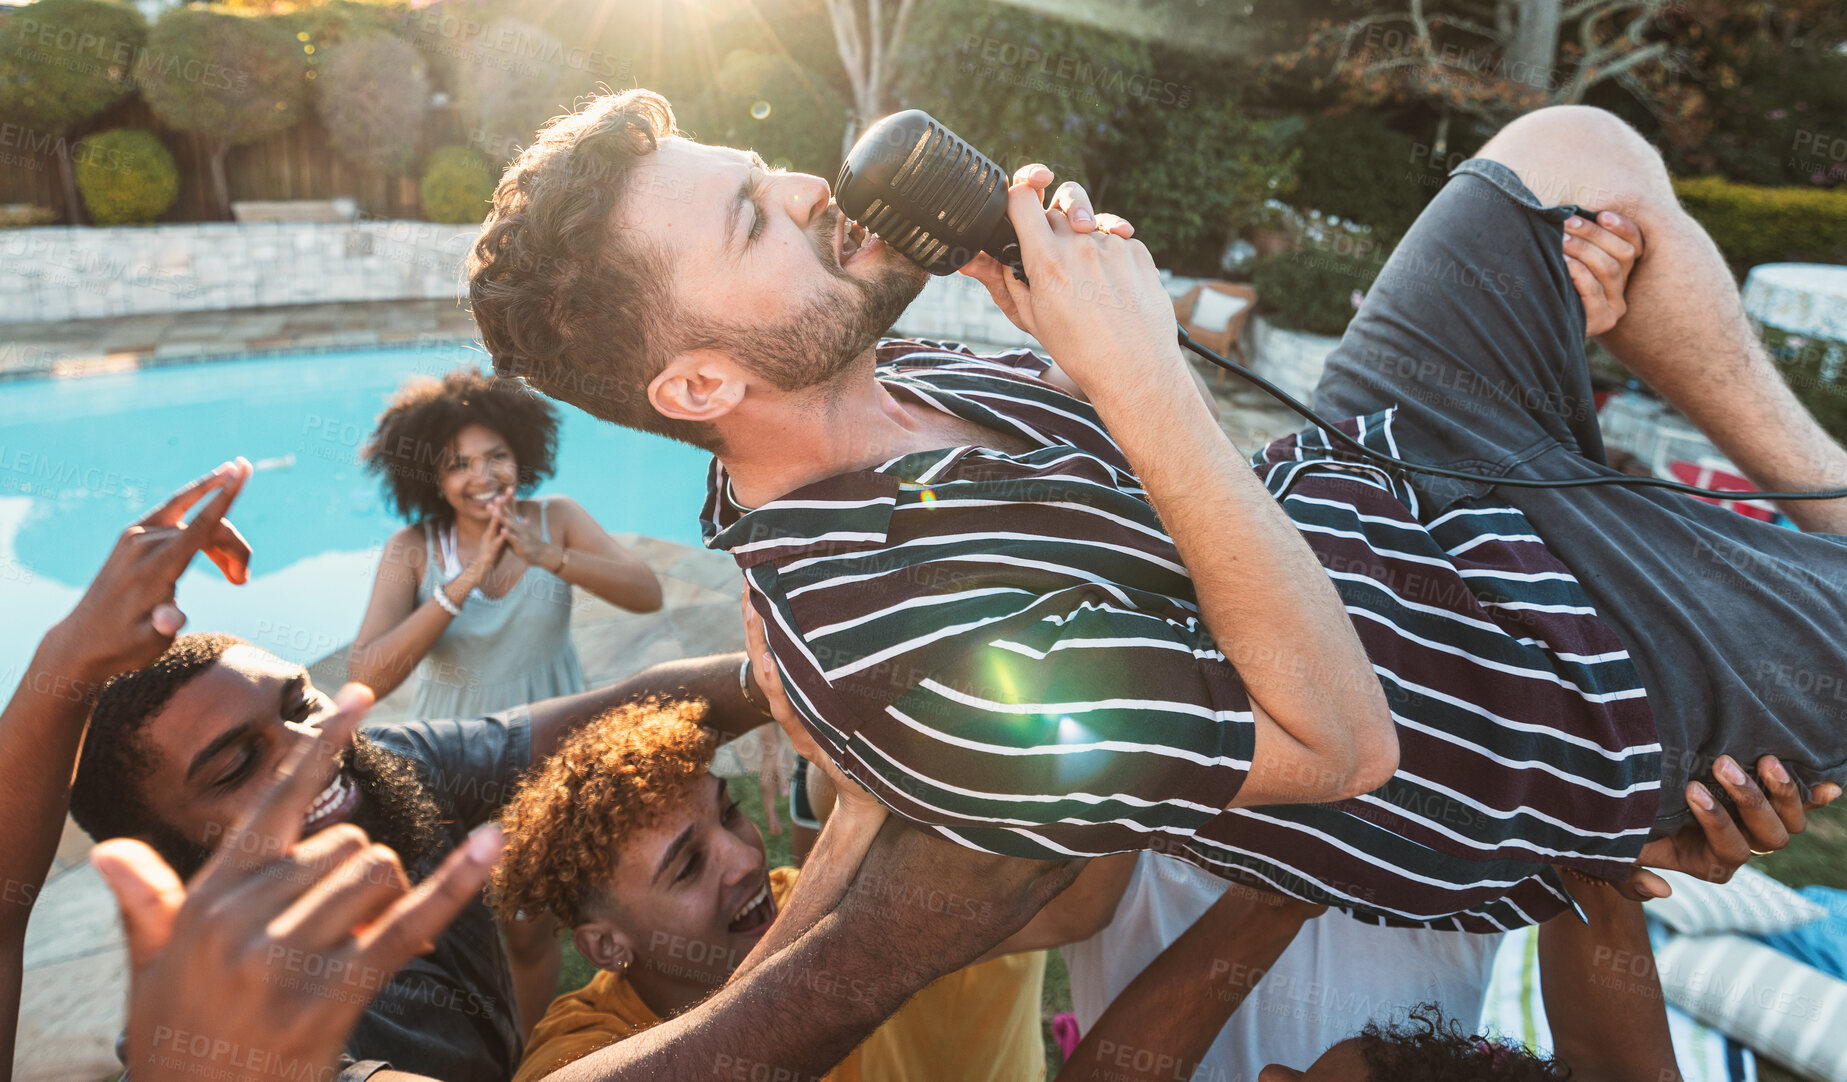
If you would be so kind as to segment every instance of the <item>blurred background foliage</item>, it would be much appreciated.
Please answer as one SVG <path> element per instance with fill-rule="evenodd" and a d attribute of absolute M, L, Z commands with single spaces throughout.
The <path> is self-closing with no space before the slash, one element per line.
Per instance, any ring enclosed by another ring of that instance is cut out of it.
<path fill-rule="evenodd" d="M 1285 326 L 1339 330 L 1351 300 L 1456 164 L 1519 112 L 1553 102 L 1585 102 L 1617 111 L 1661 149 L 1691 210 L 1707 222 L 1739 270 L 1766 260 L 1840 260 L 1847 215 L 1847 6 L 1833 0 L 1584 0 L 1548 25 L 1529 26 L 1518 0 L 1259 0 L 1211 6 L 1182 0 L 564 0 L 235 2 L 168 7 L 151 21 L 121 0 L 44 0 L 0 11 L 0 121 L 18 124 L 29 167 L 0 174 L 0 204 L 26 204 L 0 222 L 85 221 L 70 157 L 83 136 L 119 128 L 148 130 L 173 152 L 180 195 L 153 220 L 228 218 L 230 199 L 355 197 L 368 215 L 479 220 L 479 162 L 495 175 L 542 123 L 600 88 L 653 87 L 673 101 L 683 129 L 702 140 L 754 147 L 773 163 L 831 178 L 853 136 L 878 115 L 911 105 L 930 111 L 1009 169 L 1037 160 L 1086 185 L 1099 205 L 1129 216 L 1163 265 L 1179 273 L 1261 278 L 1269 316 Z M 1373 240 L 1361 252 L 1325 250 L 1329 229 Z M 108 50 L 61 47 L 64 28 L 109 44 Z"/>

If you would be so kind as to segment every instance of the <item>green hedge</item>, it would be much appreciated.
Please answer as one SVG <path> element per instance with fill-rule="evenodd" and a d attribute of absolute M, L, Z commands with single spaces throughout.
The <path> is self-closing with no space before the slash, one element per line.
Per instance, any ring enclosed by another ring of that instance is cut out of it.
<path fill-rule="evenodd" d="M 1796 395 L 1824 429 L 1837 440 L 1847 439 L 1847 371 L 1843 371 L 1847 357 L 1847 343 L 1803 335 L 1793 335 L 1774 327 L 1763 327 L 1763 339 L 1775 362 Z"/>
<path fill-rule="evenodd" d="M 116 129 L 92 135 L 79 143 L 73 154 L 75 182 L 91 219 L 96 225 L 141 224 L 153 222 L 175 202 L 179 189 L 178 169 L 172 156 L 156 134 L 144 130 Z"/>
<path fill-rule="evenodd" d="M 1736 273 L 1740 275 L 1754 265 L 1771 262 L 1847 263 L 1847 189 L 1754 186 L 1732 183 L 1716 176 L 1674 181 L 1674 186 L 1684 209 L 1704 226 Z"/>
<path fill-rule="evenodd" d="M 477 224 L 485 219 L 496 181 L 483 157 L 470 146 L 450 145 L 435 149 L 427 160 L 421 182 L 421 197 L 425 217 L 434 222 Z"/>
<path fill-rule="evenodd" d="M 1260 295 L 1259 310 L 1276 326 L 1323 335 L 1340 335 L 1356 312 L 1350 299 L 1354 290 L 1368 291 L 1383 264 L 1378 260 L 1360 258 L 1323 248 L 1305 248 L 1260 258 L 1252 267 L 1252 283 Z"/>

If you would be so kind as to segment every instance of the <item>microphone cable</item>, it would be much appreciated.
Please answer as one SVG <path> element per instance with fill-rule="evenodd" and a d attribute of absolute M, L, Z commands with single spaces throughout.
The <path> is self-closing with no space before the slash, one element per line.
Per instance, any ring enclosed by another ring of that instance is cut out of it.
<path fill-rule="evenodd" d="M 1650 476 L 1617 475 L 1551 480 L 1487 475 L 1410 462 L 1368 447 L 1251 369 L 1221 356 L 1196 342 L 1183 327 L 1177 327 L 1179 342 L 1203 358 L 1251 383 L 1358 455 L 1386 467 L 1464 481 L 1519 488 L 1582 488 L 1611 485 L 1660 488 L 1689 495 L 1721 500 L 1762 500 L 1781 501 L 1847 499 L 1847 489 L 1794 492 L 1778 492 L 1708 489 L 1673 480 Z"/>

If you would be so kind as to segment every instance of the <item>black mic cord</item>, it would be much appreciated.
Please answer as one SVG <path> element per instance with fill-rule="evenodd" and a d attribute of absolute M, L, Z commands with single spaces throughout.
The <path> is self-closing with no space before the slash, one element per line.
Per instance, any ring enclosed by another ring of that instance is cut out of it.
<path fill-rule="evenodd" d="M 1584 478 L 1548 480 L 1485 475 L 1410 462 L 1369 448 L 1268 380 L 1242 365 L 1227 359 L 1197 343 L 1183 327 L 1178 327 L 1178 338 L 1180 343 L 1200 356 L 1251 383 L 1360 456 L 1389 467 L 1459 480 L 1508 487 L 1535 488 L 1575 488 L 1612 485 L 1661 488 L 1690 495 L 1722 500 L 1766 500 L 1781 501 L 1834 499 L 1847 498 L 1847 489 L 1800 492 L 1774 492 L 1707 489 L 1672 480 L 1649 476 L 1616 475 Z"/>

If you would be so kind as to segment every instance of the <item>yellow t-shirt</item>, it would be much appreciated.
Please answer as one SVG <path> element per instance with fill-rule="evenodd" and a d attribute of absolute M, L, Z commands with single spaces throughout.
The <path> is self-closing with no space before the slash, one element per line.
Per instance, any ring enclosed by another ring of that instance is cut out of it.
<path fill-rule="evenodd" d="M 1044 952 L 998 958 L 948 975 L 922 990 L 824 1078 L 824 1082 L 904 1082 L 947 1079 L 1001 1082 L 1036 1082 L 1044 1077 L 1045 1063 L 1040 1034 L 1040 1007 Z M 571 1062 L 658 1024 L 662 1019 L 642 1001 L 624 975 L 601 970 L 586 986 L 555 999 L 533 1032 L 513 1082 L 534 1082 Z M 799 877 L 799 868 L 785 867 L 770 871 L 771 889 L 780 910 Z"/>

